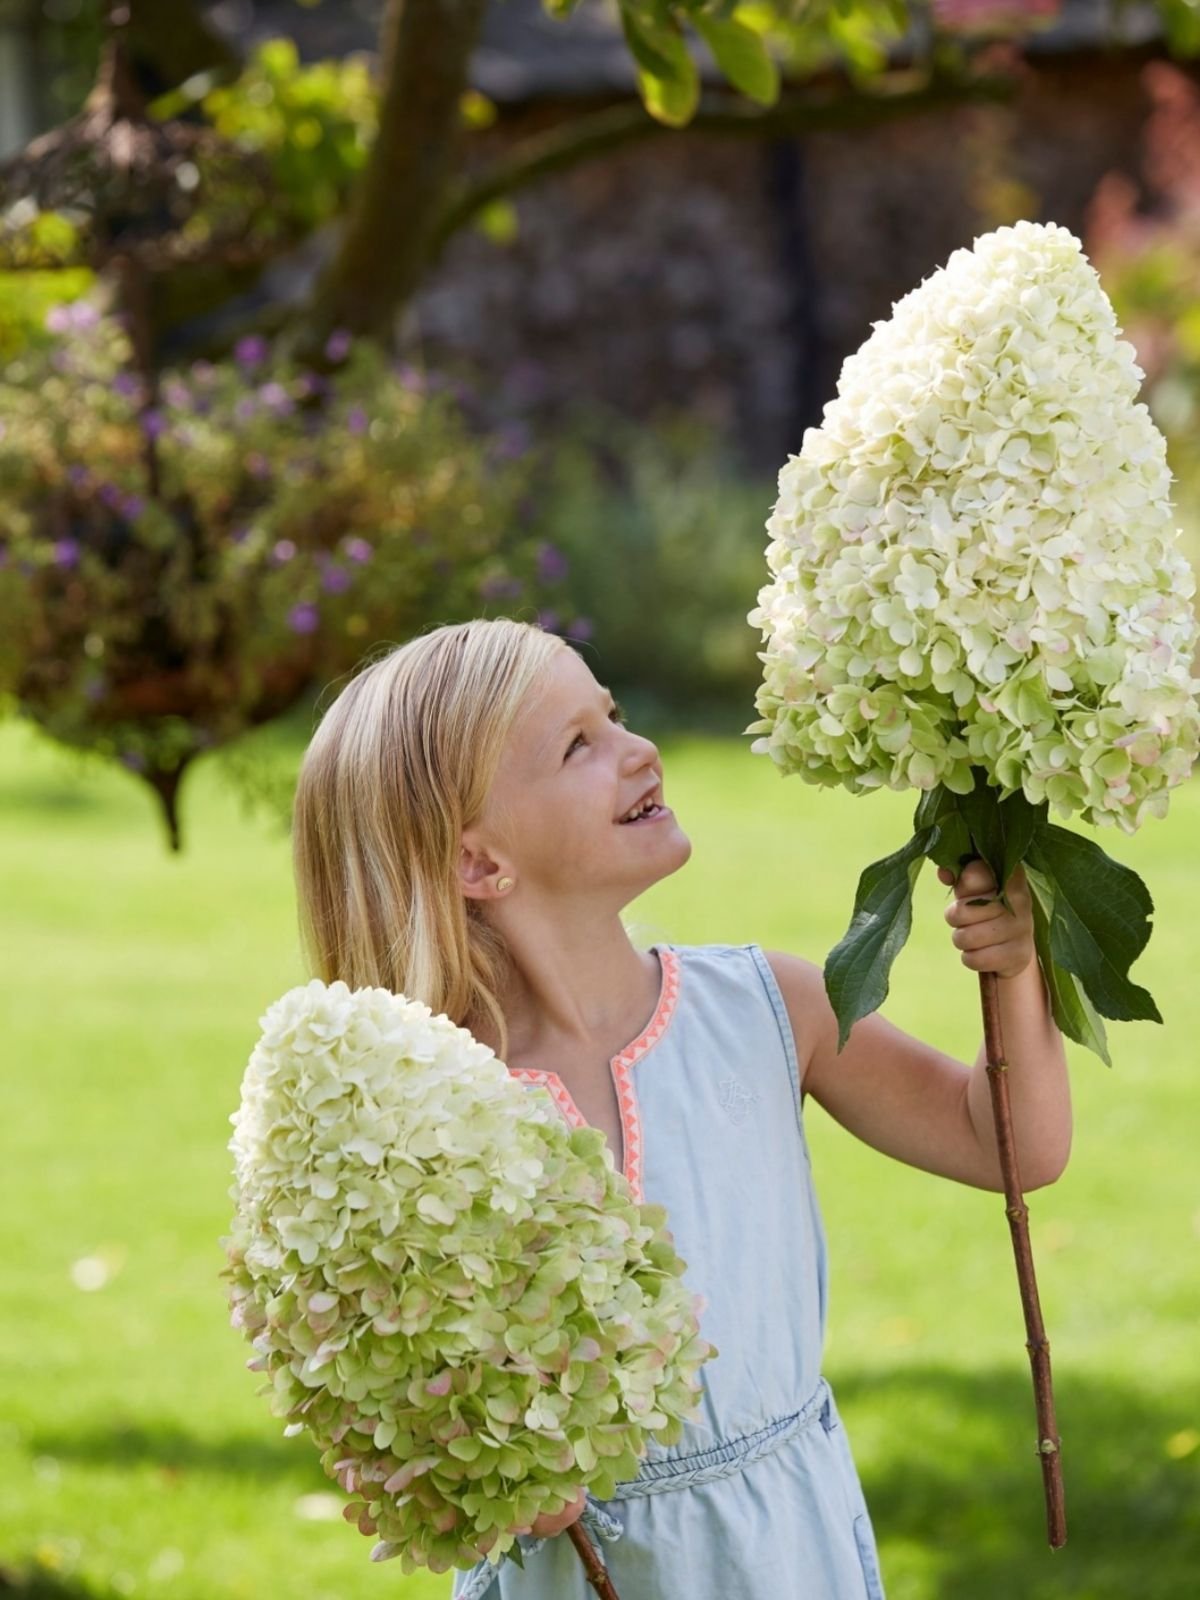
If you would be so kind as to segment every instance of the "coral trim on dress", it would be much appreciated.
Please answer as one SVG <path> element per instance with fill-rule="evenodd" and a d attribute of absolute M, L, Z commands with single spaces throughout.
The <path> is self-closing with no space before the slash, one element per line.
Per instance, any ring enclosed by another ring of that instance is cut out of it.
<path fill-rule="evenodd" d="M 676 1009 L 680 990 L 680 959 L 670 947 L 654 945 L 661 967 L 660 993 L 654 1014 L 642 1033 L 610 1060 L 610 1070 L 617 1093 L 624 1152 L 623 1173 L 637 1202 L 644 1201 L 642 1181 L 644 1150 L 644 1140 L 640 1111 L 633 1083 L 632 1068 L 662 1037 Z M 516 1068 L 509 1070 L 516 1079 L 546 1086 L 569 1125 L 575 1127 L 589 1126 L 557 1072 L 548 1069 Z"/>

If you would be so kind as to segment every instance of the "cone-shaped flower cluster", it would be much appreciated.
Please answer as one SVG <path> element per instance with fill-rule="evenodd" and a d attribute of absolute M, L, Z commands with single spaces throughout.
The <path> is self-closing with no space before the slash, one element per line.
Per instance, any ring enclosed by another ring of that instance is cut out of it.
<path fill-rule="evenodd" d="M 982 766 L 1001 790 L 1132 833 L 1148 815 L 1165 816 L 1171 787 L 1189 775 L 1200 741 L 1192 662 L 1197 639 L 1193 574 L 1175 541 L 1164 440 L 1137 394 L 1142 372 L 1079 241 L 1063 226 L 1021 222 L 978 238 L 905 296 L 843 367 L 836 398 L 781 471 L 766 554 L 771 575 L 747 621 L 763 630 L 765 667 L 752 748 L 813 784 L 972 791 L 971 766 Z"/>
<path fill-rule="evenodd" d="M 294 1420 L 284 1432 L 308 1431 L 322 1452 L 322 1465 L 355 1498 L 346 1509 L 363 1533 L 381 1536 L 372 1559 L 400 1556 L 404 1571 L 470 1566 L 485 1556 L 496 1563 L 541 1511 L 556 1511 L 584 1486 L 603 1499 L 635 1472 L 649 1434 L 673 1444 L 700 1395 L 699 1366 L 716 1351 L 697 1332 L 701 1299 L 686 1288 L 662 1207 L 636 1203 L 599 1129 L 566 1127 L 545 1090 L 524 1088 L 486 1046 L 427 1006 L 389 991 L 314 980 L 286 993 L 265 1012 L 233 1117 L 236 1213 L 225 1246 L 231 1317 L 260 1354 L 248 1365 L 268 1373 L 271 1411 Z"/>

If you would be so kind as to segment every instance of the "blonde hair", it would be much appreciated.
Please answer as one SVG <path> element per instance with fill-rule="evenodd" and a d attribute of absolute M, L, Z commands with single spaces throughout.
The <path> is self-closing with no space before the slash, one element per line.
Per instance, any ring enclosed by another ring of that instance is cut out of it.
<path fill-rule="evenodd" d="M 501 935 L 484 917 L 480 903 L 463 895 L 459 870 L 462 831 L 480 818 L 512 723 L 557 652 L 572 647 L 530 623 L 499 617 L 440 626 L 401 645 L 357 672 L 324 713 L 301 762 L 293 813 L 293 861 L 302 949 L 310 973 L 329 983 L 341 978 L 351 987 L 382 986 L 423 1002 L 466 1028 L 491 1018 L 503 1060 L 509 1044 L 498 993 L 510 960 Z"/>

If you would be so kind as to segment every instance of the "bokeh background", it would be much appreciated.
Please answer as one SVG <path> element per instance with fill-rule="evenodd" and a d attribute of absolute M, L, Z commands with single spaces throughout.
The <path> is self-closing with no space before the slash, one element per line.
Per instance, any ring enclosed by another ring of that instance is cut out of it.
<path fill-rule="evenodd" d="M 662 752 L 668 798 L 695 846 L 689 865 L 628 908 L 636 942 L 757 941 L 820 961 L 846 930 L 859 870 L 909 836 L 910 797 L 807 789 L 749 752 L 761 638 L 750 626 L 778 469 L 834 394 L 841 365 L 900 296 L 981 232 L 1022 217 L 1065 224 L 1082 240 L 1145 371 L 1143 397 L 1167 439 L 1182 546 L 1196 565 L 1200 367 L 1200 12 L 1182 0 L 1122 7 L 1081 0 L 958 0 L 676 8 L 688 30 L 666 37 L 658 8 L 587 0 L 553 15 L 536 0 L 406 7 L 397 1 L 0 0 L 0 980 L 5 1096 L 0 1172 L 7 1313 L 0 1321 L 0 1594 L 96 1600 L 448 1595 L 450 1578 L 375 1565 L 305 1438 L 282 1439 L 225 1313 L 219 1240 L 229 1220 L 228 1120 L 264 1006 L 302 980 L 287 834 L 295 769 L 321 709 L 369 652 L 463 616 L 517 615 L 571 640 Z M 1113 1071 L 1071 1044 L 1076 1146 L 1064 1178 L 1031 1198 L 1033 1240 L 1054 1361 L 1071 1537 L 1061 1552 L 1046 1549 L 1023 1330 L 1002 1200 L 889 1162 L 806 1109 L 833 1264 L 827 1360 L 863 1475 L 891 1600 L 1181 1600 L 1196 1593 L 1200 1558 L 1200 1200 L 1193 1158 L 1199 802 L 1192 782 L 1176 790 L 1168 820 L 1102 844 L 1150 885 L 1157 929 L 1133 976 L 1153 992 L 1166 1023 L 1112 1026 Z M 883 1011 L 896 1023 L 968 1061 L 980 1047 L 978 986 L 951 945 L 930 871 Z M 736 20 L 741 46 L 704 27 Z"/>

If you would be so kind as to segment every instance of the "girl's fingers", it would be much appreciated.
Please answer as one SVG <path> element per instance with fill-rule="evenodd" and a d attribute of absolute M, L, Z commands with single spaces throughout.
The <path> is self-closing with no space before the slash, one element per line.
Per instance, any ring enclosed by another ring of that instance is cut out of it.
<path fill-rule="evenodd" d="M 944 920 L 955 928 L 973 927 L 1007 918 L 1011 919 L 1011 915 L 998 900 L 988 901 L 985 905 L 973 906 L 967 901 L 956 900 L 944 908 Z"/>
<path fill-rule="evenodd" d="M 964 966 L 976 971 L 994 971 L 1004 976 L 1010 976 L 1024 970 L 1034 957 L 1034 948 L 1031 942 L 1021 941 L 1012 941 L 978 950 L 963 952 L 960 958 Z"/>

